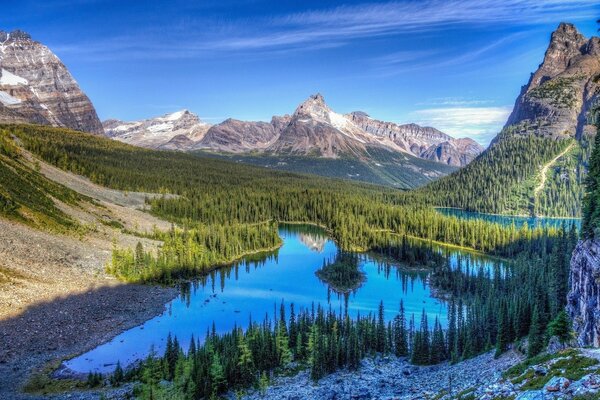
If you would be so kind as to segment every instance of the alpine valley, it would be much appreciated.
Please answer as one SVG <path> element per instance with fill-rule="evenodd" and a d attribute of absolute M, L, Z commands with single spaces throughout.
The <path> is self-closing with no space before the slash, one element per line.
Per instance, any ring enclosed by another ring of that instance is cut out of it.
<path fill-rule="evenodd" d="M 58 57 L 24 31 L 0 32 L 0 399 L 163 400 L 232 399 L 573 400 L 600 399 L 600 37 L 585 38 L 572 23 L 560 23 L 550 36 L 543 61 L 520 92 L 505 126 L 486 149 L 470 138 L 454 138 L 432 127 L 381 121 L 361 111 L 336 113 L 319 93 L 310 96 L 289 115 L 274 116 L 267 122 L 226 119 L 214 126 L 187 109 L 138 121 L 107 120 L 101 123 L 94 106 Z M 88 42 L 93 16 L 104 11 L 94 2 L 54 2 L 30 8 L 40 14 L 59 8 L 43 25 L 67 24 L 70 9 L 81 11 L 71 33 L 77 50 L 104 62 L 149 56 L 162 67 L 197 62 L 193 57 L 250 45 L 249 63 L 263 62 L 262 45 L 283 46 L 278 58 L 304 39 L 316 37 L 332 55 L 344 44 L 329 35 L 350 34 L 390 46 L 394 39 L 387 30 L 399 29 L 414 43 L 427 39 L 430 30 L 469 29 L 495 33 L 487 21 L 515 24 L 521 13 L 543 12 L 543 22 L 570 9 L 564 4 L 510 2 L 511 14 L 498 15 L 505 3 L 486 10 L 450 1 L 452 10 L 439 3 L 381 3 L 358 9 L 350 4 L 310 11 L 303 6 L 285 18 L 260 18 L 269 29 L 311 24 L 289 33 L 234 39 L 225 20 L 241 12 L 248 37 L 253 16 L 242 3 L 213 5 L 185 4 L 186 15 L 173 24 L 170 5 L 163 2 L 160 13 L 133 15 L 129 5 L 113 1 L 109 12 L 127 17 L 127 34 Z M 214 31 L 229 41 L 190 43 L 199 20 L 203 32 Z M 183 31 L 186 40 L 175 49 L 164 45 L 156 31 L 168 39 Z M 401 28 L 390 18 L 397 7 L 403 7 Z M 394 54 L 402 61 L 429 53 Z M 412 23 L 407 19 L 412 7 L 422 11 Z M 137 24 L 143 24 L 144 40 L 135 35 Z M 477 57 L 496 50 L 488 45 Z M 424 17 L 435 27 L 422 27 Z"/>

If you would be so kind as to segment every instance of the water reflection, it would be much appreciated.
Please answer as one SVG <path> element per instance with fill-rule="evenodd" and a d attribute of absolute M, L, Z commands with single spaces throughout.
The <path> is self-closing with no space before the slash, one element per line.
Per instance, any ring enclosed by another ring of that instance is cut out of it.
<path fill-rule="evenodd" d="M 433 297 L 427 281 L 432 269 L 416 268 L 392 261 L 383 255 L 362 254 L 357 257 L 358 267 L 365 277 L 364 282 L 356 289 L 347 293 L 338 293 L 314 274 L 328 260 L 335 259 L 339 248 L 321 229 L 303 226 L 280 226 L 280 234 L 285 243 L 279 250 L 265 255 L 256 255 L 226 268 L 222 268 L 181 286 L 181 295 L 166 305 L 165 312 L 139 326 L 124 332 L 109 342 L 65 363 L 67 367 L 78 372 L 98 371 L 111 372 L 118 360 L 123 365 L 127 365 L 147 355 L 152 347 L 160 354 L 164 349 L 166 337 L 170 333 L 178 338 L 180 343 L 187 344 L 192 337 L 203 338 L 208 330 L 214 329 L 217 333 L 228 332 L 235 327 L 247 327 L 250 320 L 261 320 L 267 316 L 275 317 L 280 303 L 294 303 L 296 310 L 307 309 L 319 304 L 336 312 L 348 313 L 351 317 L 377 312 L 380 301 L 384 303 L 386 320 L 391 320 L 397 313 L 402 299 L 409 319 L 412 313 L 418 318 L 424 309 L 431 325 L 438 318 L 444 327 L 447 323 L 446 303 Z M 471 256 L 445 252 L 445 257 L 460 266 L 459 257 Z M 474 257 L 472 262 L 485 266 L 484 258 Z"/>

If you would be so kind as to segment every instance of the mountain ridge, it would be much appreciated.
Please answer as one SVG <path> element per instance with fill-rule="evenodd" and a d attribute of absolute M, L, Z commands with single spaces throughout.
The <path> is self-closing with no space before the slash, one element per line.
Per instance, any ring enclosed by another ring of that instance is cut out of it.
<path fill-rule="evenodd" d="M 19 30 L 8 32 L 0 30 L 0 123 L 31 123 L 64 127 L 97 134 L 104 134 L 102 125 L 90 100 L 81 90 L 79 86 L 60 59 L 47 47 L 31 38 L 29 34 Z"/>
<path fill-rule="evenodd" d="M 591 152 L 591 143 L 597 131 L 590 118 L 589 112 L 600 100 L 600 38 L 596 36 L 586 39 L 573 24 L 561 23 L 552 34 L 542 62 L 523 87 L 515 102 L 514 108 L 501 132 L 496 136 L 488 148 L 464 169 L 429 185 L 423 191 L 436 205 L 461 208 L 467 210 L 503 214 L 528 214 L 534 216 L 577 217 L 581 215 L 581 204 L 584 191 L 583 185 Z"/>

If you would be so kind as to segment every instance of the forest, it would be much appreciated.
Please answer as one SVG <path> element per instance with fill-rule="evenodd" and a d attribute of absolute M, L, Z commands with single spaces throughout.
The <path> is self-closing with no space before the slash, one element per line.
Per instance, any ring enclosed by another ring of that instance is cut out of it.
<path fill-rule="evenodd" d="M 574 139 L 556 139 L 539 137 L 533 134 L 521 135 L 514 132 L 515 127 L 508 127 L 503 130 L 486 151 L 470 164 L 457 172 L 432 183 L 416 191 L 427 200 L 438 206 L 457 207 L 462 209 L 496 214 L 537 215 L 563 217 L 579 217 L 581 213 L 581 204 L 585 172 L 591 150 L 589 137 L 584 136 L 578 142 Z M 539 182 L 539 167 L 547 163 L 570 146 L 570 150 L 549 171 L 545 185 L 536 197 L 533 190 Z"/>
<path fill-rule="evenodd" d="M 172 194 L 147 200 L 152 214 L 172 222 L 173 227 L 167 232 L 156 231 L 150 235 L 164 244 L 156 253 L 146 251 L 141 244 L 134 249 L 115 248 L 109 271 L 124 281 L 174 283 L 179 279 L 197 276 L 245 255 L 275 249 L 280 243 L 276 225 L 281 222 L 303 222 L 324 226 L 346 255 L 368 250 L 394 262 L 430 268 L 432 284 L 449 299 L 448 327 L 444 329 L 437 320 L 431 326 L 425 317 L 406 316 L 400 303 L 397 317 L 386 324 L 381 306 L 377 315 L 366 315 L 353 319 L 316 306 L 310 310 L 288 310 L 282 303 L 279 320 L 253 322 L 245 332 L 238 328 L 221 337 L 212 332 L 183 345 L 171 337 L 165 354 L 153 354 L 136 368 L 125 372 L 119 366 L 113 375 L 114 382 L 126 380 L 140 381 L 139 396 L 147 399 L 215 397 L 229 389 L 263 388 L 275 374 L 306 366 L 315 380 L 339 368 L 357 368 L 362 357 L 383 353 L 409 357 L 414 364 L 433 364 L 444 360 L 459 361 L 495 348 L 499 355 L 512 343 L 528 337 L 530 356 L 540 352 L 550 335 L 564 338 L 569 327 L 563 311 L 568 283 L 568 255 L 579 237 L 574 227 L 548 228 L 496 224 L 441 215 L 430 205 L 445 198 L 424 199 L 433 186 L 415 194 L 364 184 L 266 170 L 187 154 L 144 150 L 96 136 L 60 129 L 24 125 L 0 127 L 5 139 L 2 155 L 18 165 L 25 165 L 11 148 L 15 140 L 46 162 L 84 176 L 101 185 L 121 190 Z M 436 241 L 495 255 L 504 262 L 490 270 L 475 270 L 463 259 L 455 269 L 450 267 L 447 256 L 432 246 Z M 536 143 L 537 138 L 521 139 L 499 145 L 507 154 L 533 145 L 542 145 L 534 157 L 544 160 L 568 146 L 568 142 Z M 598 224 L 598 185 L 590 178 L 584 204 L 584 232 L 592 235 Z M 356 266 L 352 255 L 336 265 L 334 260 L 328 279 L 355 280 L 357 271 L 338 268 L 345 265 Z M 16 217 L 29 197 L 13 192 L 2 194 Z M 600 158 L 595 151 L 590 157 L 591 171 L 597 171 Z M 490 174 L 496 176 L 498 172 L 490 161 Z M 501 181 L 498 187 L 510 187 L 511 183 Z M 524 157 L 525 169 L 534 165 Z M 97 377 L 90 376 L 90 385 L 97 384 Z M 32 181 L 39 178 L 32 169 Z M 484 197 L 493 206 L 492 196 Z"/>

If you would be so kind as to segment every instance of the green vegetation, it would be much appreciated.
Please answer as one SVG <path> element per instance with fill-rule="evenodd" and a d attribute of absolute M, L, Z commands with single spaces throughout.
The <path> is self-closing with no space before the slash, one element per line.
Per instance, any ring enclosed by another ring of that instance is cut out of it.
<path fill-rule="evenodd" d="M 595 140 L 589 163 L 589 173 L 585 181 L 586 187 L 583 203 L 582 237 L 589 239 L 597 238 L 598 233 L 597 231 L 600 227 L 600 134 L 596 134 Z M 600 104 L 592 111 L 597 126 L 600 130 Z"/>
<path fill-rule="evenodd" d="M 456 245 L 505 256 L 510 256 L 524 250 L 529 240 L 547 234 L 541 229 L 507 227 L 474 220 L 469 221 L 440 215 L 434 210 L 415 201 L 413 196 L 388 188 L 268 170 L 173 152 L 163 152 L 140 149 L 101 137 L 62 129 L 23 125 L 3 128 L 20 139 L 25 148 L 53 165 L 88 177 L 95 183 L 121 190 L 175 194 L 179 196 L 164 196 L 148 200 L 152 213 L 175 223 L 182 228 L 174 231 L 176 237 L 186 230 L 204 229 L 203 233 L 214 238 L 221 234 L 208 232 L 221 226 L 230 226 L 239 231 L 233 235 L 242 235 L 241 225 L 260 224 L 270 221 L 286 221 L 316 223 L 327 228 L 344 251 L 366 250 L 387 245 L 391 234 L 412 236 Z M 116 250 L 118 263 L 112 266 L 114 272 L 129 280 L 161 280 L 164 276 L 168 280 L 180 273 L 169 269 L 195 269 L 179 260 L 151 260 L 152 272 L 140 272 L 132 268 L 131 252 Z M 257 250 L 255 243 L 240 238 L 238 247 L 234 249 L 230 246 L 212 247 L 216 253 L 191 256 L 187 259 L 199 258 L 227 262 L 238 256 Z M 275 243 L 266 231 L 260 234 L 260 243 L 271 249 Z M 165 255 L 178 256 L 172 252 L 161 252 Z M 193 247 L 186 241 L 187 252 Z M 198 245 L 204 240 L 198 238 Z"/>
<path fill-rule="evenodd" d="M 416 349 L 412 356 L 415 362 L 422 364 L 438 363 L 446 354 L 443 331 L 437 321 L 431 339 L 428 332 L 426 319 L 421 320 L 421 329 L 406 326 L 403 307 L 392 323 L 386 324 L 383 317 L 384 310 L 381 304 L 377 315 L 360 316 L 355 320 L 325 310 L 319 306 L 310 310 L 301 310 L 297 315 L 292 304 L 290 308 L 290 317 L 286 319 L 286 310 L 282 303 L 280 310 L 280 318 L 276 321 L 265 320 L 261 323 L 252 323 L 245 332 L 238 328 L 224 335 L 218 336 L 214 332 L 208 333 L 203 343 L 193 339 L 185 352 L 176 339 L 168 337 L 165 351 L 162 357 L 152 354 L 129 374 L 129 379 L 140 381 L 141 385 L 136 390 L 137 398 L 146 399 L 179 398 L 187 399 L 216 397 L 228 389 L 240 390 L 250 386 L 264 389 L 268 383 L 268 376 L 273 372 L 285 374 L 287 370 L 298 364 L 309 368 L 312 379 L 316 380 L 340 368 L 357 369 L 362 358 L 373 353 L 393 353 L 406 355 L 407 343 L 410 337 L 415 337 L 411 348 Z"/>
<path fill-rule="evenodd" d="M 359 255 L 355 253 L 339 251 L 334 260 L 328 262 L 324 261 L 323 267 L 315 272 L 317 277 L 328 284 L 333 290 L 339 293 L 349 293 L 359 288 L 365 279 L 365 274 L 359 270 Z"/>
<path fill-rule="evenodd" d="M 497 355 L 506 350 L 508 344 L 527 336 L 529 340 L 529 356 L 535 356 L 545 347 L 548 337 L 546 333 L 550 321 L 557 320 L 566 304 L 570 255 L 577 241 L 576 231 L 573 227 L 568 232 L 562 229 L 559 238 L 554 239 L 548 238 L 530 242 L 530 248 L 516 256 L 514 261 L 494 268 L 493 271 L 473 270 L 459 259 L 457 268 L 451 268 L 448 262 L 434 269 L 430 281 L 432 285 L 450 294 L 452 299 L 449 308 L 448 342 L 453 361 L 468 358 L 496 347 Z M 556 329 L 559 323 L 555 322 L 552 329 Z"/>
<path fill-rule="evenodd" d="M 547 100 L 554 106 L 560 108 L 573 108 L 577 100 L 577 91 L 575 87 L 576 83 L 585 77 L 580 75 L 574 75 L 576 76 L 560 77 L 549 80 L 537 87 L 531 90 L 527 95 L 530 97 L 542 100 Z"/>
<path fill-rule="evenodd" d="M 549 169 L 544 187 L 539 193 L 538 197 L 534 199 L 535 203 L 532 211 L 534 215 L 555 216 L 581 216 L 581 207 L 584 190 L 584 184 L 587 173 L 587 167 L 591 153 L 591 145 L 589 136 L 583 136 L 578 142 L 574 142 L 574 147 L 562 157 Z"/>
<path fill-rule="evenodd" d="M 47 179 L 36 170 L 35 166 L 28 162 L 13 139 L 11 129 L 0 128 L 0 216 L 21 222 L 40 229 L 65 233 L 77 229 L 77 223 L 57 207 L 57 201 L 74 206 L 84 199 L 81 195 Z"/>
<path fill-rule="evenodd" d="M 569 254 L 578 239 L 575 230 L 508 226 L 441 215 L 427 205 L 436 201 L 463 201 L 469 205 L 513 209 L 532 206 L 518 194 L 528 177 L 572 143 L 531 137 L 512 137 L 497 143 L 492 151 L 478 159 L 485 173 L 467 168 L 414 194 L 370 185 L 261 169 L 193 155 L 139 149 L 101 137 L 60 129 L 30 126 L 5 126 L 9 144 L 15 135 L 25 148 L 52 165 L 89 177 L 93 182 L 116 189 L 166 194 L 147 200 L 153 214 L 173 222 L 173 228 L 167 232 L 155 232 L 149 236 L 164 243 L 156 252 L 146 252 L 140 243 L 135 249 L 115 249 L 110 271 L 125 281 L 171 283 L 178 278 L 195 276 L 247 254 L 278 247 L 276 224 L 280 221 L 313 223 L 327 228 L 345 255 L 322 273 L 350 288 L 357 280 L 356 258 L 351 251 L 371 251 L 407 265 L 427 266 L 432 269 L 430 283 L 450 297 L 448 329 L 444 332 L 438 320 L 432 326 L 423 315 L 420 325 L 406 319 L 402 305 L 398 317 L 386 324 L 381 306 L 378 314 L 354 319 L 322 310 L 304 310 L 286 320 L 283 306 L 279 320 L 252 324 L 246 332 L 237 329 L 220 337 L 212 332 L 203 343 L 194 342 L 186 354 L 173 340 L 163 357 L 150 356 L 129 379 L 141 381 L 140 398 L 216 396 L 228 388 L 241 389 L 250 385 L 265 386 L 272 371 L 283 373 L 298 366 L 308 365 L 315 380 L 340 367 L 356 368 L 361 357 L 377 352 L 408 356 L 416 364 L 432 364 L 448 359 L 461 360 L 495 348 L 500 355 L 512 341 L 529 337 L 531 357 L 545 345 L 549 333 L 564 330 L 560 317 L 566 299 Z M 452 268 L 444 253 L 433 247 L 433 242 L 442 242 L 509 258 L 502 266 L 475 271 L 468 261 L 460 258 Z M 10 191 L 10 199 L 23 205 L 30 196 Z M 3 145 L 2 167 L 10 162 L 10 145 Z M 412 238 L 421 238 L 420 244 L 414 244 Z M 36 189 L 46 181 L 36 182 Z"/>
<path fill-rule="evenodd" d="M 443 176 L 455 171 L 456 167 L 421 159 L 410 155 L 395 153 L 385 149 L 369 148 L 369 160 L 360 160 L 353 157 L 343 157 L 332 159 L 294 155 L 246 154 L 217 153 L 200 151 L 195 153 L 202 157 L 213 157 L 278 170 L 319 175 L 327 177 L 344 179 L 361 182 L 366 182 L 406 189 L 413 188 L 429 183 L 431 179 L 424 172 L 431 176 Z"/>
<path fill-rule="evenodd" d="M 576 166 L 587 158 L 586 146 L 577 146 L 568 156 L 552 169 L 551 177 L 547 182 L 538 201 L 533 200 L 534 189 L 539 182 L 539 173 L 542 167 L 573 143 L 573 139 L 558 140 L 539 137 L 532 134 L 520 135 L 515 133 L 516 127 L 509 127 L 504 130 L 488 150 L 466 167 L 451 175 L 430 184 L 417 192 L 426 200 L 438 206 L 456 207 L 471 211 L 477 211 L 497 214 L 538 215 L 576 217 L 580 215 L 580 201 L 578 192 L 584 172 L 582 168 Z"/>
<path fill-rule="evenodd" d="M 538 390 L 544 387 L 553 377 L 558 376 L 564 377 L 572 381 L 575 381 L 592 372 L 589 368 L 599 364 L 596 359 L 586 357 L 581 355 L 578 351 L 570 349 L 553 354 L 546 354 L 531 358 L 510 368 L 504 373 L 504 377 L 509 379 L 516 384 L 522 384 L 521 390 Z M 530 366 L 538 365 L 547 369 L 547 373 L 543 375 L 538 375 Z"/>
<path fill-rule="evenodd" d="M 276 224 L 270 223 L 243 225 L 239 224 L 208 226 L 197 224 L 194 228 L 181 230 L 174 227 L 168 232 L 162 232 L 156 231 L 152 237 L 163 242 L 156 255 L 145 251 L 141 243 L 137 245 L 135 251 L 131 249 L 113 249 L 112 264 L 108 267 L 108 271 L 123 280 L 130 282 L 155 282 L 172 283 L 174 279 L 198 276 L 222 265 L 230 263 L 241 257 L 252 253 L 275 249 L 282 243 L 278 235 Z"/>

